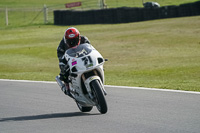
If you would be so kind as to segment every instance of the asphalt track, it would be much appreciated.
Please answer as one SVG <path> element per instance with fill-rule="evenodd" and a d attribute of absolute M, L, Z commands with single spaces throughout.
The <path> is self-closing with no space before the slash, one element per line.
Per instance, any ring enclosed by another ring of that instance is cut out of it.
<path fill-rule="evenodd" d="M 102 116 L 95 107 L 90 113 L 83 113 L 79 111 L 74 101 L 63 94 L 55 82 L 49 82 L 9 81 L 0 80 L 0 133 L 79 133 L 153 133 L 200 133 L 200 93 L 179 91 L 174 91 L 151 89 L 141 88 L 119 87 L 105 86 L 108 93 L 106 97 L 108 105 L 108 112 Z"/>

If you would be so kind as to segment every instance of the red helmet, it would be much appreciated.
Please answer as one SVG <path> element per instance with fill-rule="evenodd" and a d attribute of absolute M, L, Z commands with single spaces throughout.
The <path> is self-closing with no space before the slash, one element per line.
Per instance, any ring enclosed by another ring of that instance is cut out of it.
<path fill-rule="evenodd" d="M 64 37 L 64 41 L 68 46 L 70 48 L 77 46 L 80 44 L 80 35 L 79 31 L 75 28 L 73 27 L 68 28 L 65 32 Z"/>

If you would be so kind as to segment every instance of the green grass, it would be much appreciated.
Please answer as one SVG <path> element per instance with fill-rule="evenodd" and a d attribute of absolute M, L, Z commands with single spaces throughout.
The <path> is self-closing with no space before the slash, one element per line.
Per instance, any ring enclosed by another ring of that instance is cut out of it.
<path fill-rule="evenodd" d="M 110 59 L 105 65 L 106 84 L 109 85 L 137 86 L 144 87 L 163 88 L 196 91 L 200 91 L 200 41 L 199 36 L 200 38 L 200 16 L 195 17 L 191 17 L 167 19 L 133 23 L 109 25 L 82 25 L 76 26 L 82 34 L 87 36 L 95 48 L 101 52 L 104 57 Z M 0 78 L 7 79 L 43 80 L 48 81 L 54 81 L 55 76 L 59 73 L 58 60 L 57 61 L 56 50 L 58 45 L 64 33 L 66 26 L 40 25 L 32 26 L 9 28 L 0 29 Z"/>

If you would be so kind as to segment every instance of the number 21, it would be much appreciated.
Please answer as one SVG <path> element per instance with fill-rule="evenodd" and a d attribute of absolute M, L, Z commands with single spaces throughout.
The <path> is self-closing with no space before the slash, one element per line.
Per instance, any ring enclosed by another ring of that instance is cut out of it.
<path fill-rule="evenodd" d="M 83 62 L 84 60 L 84 64 L 85 66 L 93 62 L 92 61 L 92 60 L 90 56 L 85 56 L 87 57 L 83 57 L 82 60 Z"/>

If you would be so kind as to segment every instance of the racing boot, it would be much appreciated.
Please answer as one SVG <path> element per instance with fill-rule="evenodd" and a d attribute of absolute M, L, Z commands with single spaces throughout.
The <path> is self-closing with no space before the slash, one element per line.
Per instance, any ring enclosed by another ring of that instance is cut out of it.
<path fill-rule="evenodd" d="M 65 88 L 64 86 L 65 90 L 63 91 L 66 95 L 70 95 L 70 93 L 69 84 L 67 83 L 65 83 Z"/>

